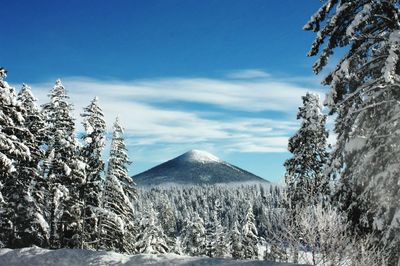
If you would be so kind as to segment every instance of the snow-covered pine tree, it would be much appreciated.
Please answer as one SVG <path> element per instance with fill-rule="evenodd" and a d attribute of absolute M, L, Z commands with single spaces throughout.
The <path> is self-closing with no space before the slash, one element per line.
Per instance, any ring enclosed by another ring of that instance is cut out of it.
<path fill-rule="evenodd" d="M 228 252 L 227 249 L 228 243 L 227 245 L 226 236 L 224 230 L 221 224 L 221 219 L 220 221 L 219 213 L 221 213 L 221 209 L 222 207 L 219 200 L 217 199 L 213 208 L 210 212 L 211 212 L 208 216 L 208 220 L 205 227 L 206 231 L 206 255 L 210 257 L 222 257 L 226 256 Z"/>
<path fill-rule="evenodd" d="M 229 238 L 230 238 L 230 249 L 232 257 L 232 258 L 237 259 L 242 259 L 244 254 L 243 255 L 243 250 L 242 237 L 241 233 L 239 230 L 238 221 L 235 221 L 232 229 L 231 230 Z"/>
<path fill-rule="evenodd" d="M 167 242 L 167 236 L 165 235 L 161 226 L 157 219 L 157 214 L 151 204 L 147 209 L 146 207 L 146 212 L 142 218 L 138 234 L 136 239 L 135 246 L 138 253 L 155 254 L 160 254 L 169 252 L 170 248 Z"/>
<path fill-rule="evenodd" d="M 216 211 L 214 210 L 209 211 L 207 207 L 206 209 L 206 213 L 204 216 L 206 217 L 205 230 L 206 255 L 210 257 L 216 257 L 215 253 L 216 251 L 216 228 L 217 224 L 216 224 L 218 219 Z M 207 213 L 210 212 L 212 213 Z"/>
<path fill-rule="evenodd" d="M 315 31 L 317 35 L 308 56 L 316 56 L 323 49 L 314 65 L 314 71 L 318 74 L 327 63 L 329 58 L 336 48 L 344 48 L 345 53 L 335 69 L 324 80 L 325 85 L 330 85 L 331 89 L 325 101 L 331 112 L 337 114 L 335 129 L 337 136 L 337 142 L 333 153 L 329 171 L 330 176 L 339 178 L 337 198 L 340 202 L 339 207 L 348 214 L 349 219 L 358 233 L 362 235 L 373 232 L 378 234 L 377 242 L 389 252 L 389 264 L 393 265 L 400 260 L 400 166 L 400 125 L 399 121 L 400 99 L 399 89 L 400 81 L 400 41 L 399 0 L 385 0 L 345 1 L 329 0 L 314 14 L 303 29 Z"/>
<path fill-rule="evenodd" d="M 247 210 L 247 213 L 243 224 L 242 231 L 243 258 L 246 259 L 257 259 L 258 257 L 258 233 L 255 224 L 255 220 L 253 212 L 253 209 L 250 204 Z"/>
<path fill-rule="evenodd" d="M 19 165 L 18 178 L 20 186 L 20 200 L 16 210 L 17 214 L 15 224 L 16 230 L 18 234 L 13 246 L 18 247 L 25 247 L 33 244 L 44 247 L 48 247 L 49 231 L 49 226 L 45 219 L 45 196 L 48 188 L 47 183 L 44 179 L 40 167 L 44 156 L 44 152 L 42 148 L 44 141 L 45 122 L 37 104 L 37 100 L 33 95 L 30 87 L 24 84 L 17 98 L 24 121 L 23 124 L 31 134 L 29 138 L 24 138 L 23 143 L 30 149 L 31 159 L 27 162 Z"/>
<path fill-rule="evenodd" d="M 136 230 L 134 224 L 134 213 L 133 202 L 137 195 L 134 181 L 128 174 L 127 168 L 130 163 L 124 141 L 123 130 L 118 118 L 117 118 L 114 124 L 112 141 L 111 145 L 106 177 L 104 188 L 102 206 L 105 212 L 100 220 L 100 239 L 102 248 L 115 250 L 120 252 L 131 253 L 135 252 L 134 242 L 136 234 Z"/>
<path fill-rule="evenodd" d="M 158 220 L 163 222 L 161 224 L 163 231 L 167 238 L 166 239 L 167 244 L 170 248 L 170 252 L 175 252 L 174 247 L 176 247 L 177 225 L 177 221 L 176 215 L 174 209 L 173 203 L 170 201 L 165 197 L 161 197 L 160 202 L 160 203 L 157 208 L 158 216 Z"/>
<path fill-rule="evenodd" d="M 183 226 L 181 237 L 182 243 L 182 249 L 185 254 L 192 256 L 197 256 L 206 255 L 206 240 L 205 233 L 204 221 L 196 211 L 191 216 L 191 220 L 188 216 Z"/>
<path fill-rule="evenodd" d="M 104 169 L 104 162 L 101 157 L 105 145 L 106 125 L 102 110 L 99 106 L 97 97 L 95 97 L 88 106 L 84 108 L 84 112 L 80 115 L 83 117 L 83 124 L 85 131 L 84 135 L 82 137 L 84 144 L 81 150 L 81 156 L 86 165 L 87 178 L 83 188 L 83 199 L 84 203 L 83 218 L 83 228 L 82 247 L 89 248 L 93 248 L 96 246 L 98 233 L 98 223 L 99 215 L 98 211 L 100 207 L 100 200 L 102 192 L 102 176 Z"/>
<path fill-rule="evenodd" d="M 24 124 L 33 135 L 34 135 L 35 139 L 34 139 L 37 147 L 42 148 L 45 143 L 46 123 L 43 115 L 37 103 L 37 98 L 33 94 L 31 87 L 23 83 L 21 90 L 18 94 L 17 99 L 21 107 L 21 109 L 24 119 Z M 43 159 L 42 152 L 38 154 L 32 154 L 32 156 L 36 156 L 38 161 Z"/>
<path fill-rule="evenodd" d="M 27 164 L 31 158 L 31 154 L 29 148 L 26 144 L 27 140 L 32 138 L 32 134 L 26 129 L 20 107 L 17 102 L 17 98 L 14 88 L 10 87 L 5 80 L 7 72 L 4 68 L 0 68 L 0 185 L 1 189 L 0 196 L 2 200 L 0 212 L 0 246 L 15 247 L 21 236 L 18 231 L 17 224 L 24 218 L 20 216 L 28 213 L 19 213 L 20 204 L 24 203 L 24 194 L 28 188 L 27 179 L 24 179 L 24 182 L 19 182 L 18 178 L 19 172 L 22 166 Z"/>
<path fill-rule="evenodd" d="M 83 207 L 82 194 L 82 188 L 86 178 L 85 165 L 80 159 L 79 146 L 75 136 L 75 125 L 71 113 L 73 105 L 68 102 L 69 98 L 63 85 L 60 80 L 57 80 L 49 95 L 50 99 L 49 103 L 43 105 L 43 110 L 47 124 L 46 137 L 47 151 L 44 165 L 45 175 L 49 183 L 49 188 L 50 192 L 48 200 L 49 207 L 50 239 L 50 244 L 52 248 L 67 247 L 76 248 L 81 246 L 82 228 L 82 211 Z"/>
<path fill-rule="evenodd" d="M 99 213 L 98 230 L 98 235 L 97 237 L 98 241 L 96 249 L 99 250 L 109 250 L 119 252 L 125 252 L 122 242 L 125 232 L 125 226 L 123 218 L 119 215 L 119 205 L 122 204 L 125 206 L 129 201 L 123 191 L 122 185 L 115 176 L 108 176 L 105 181 L 103 194 L 101 200 L 101 207 L 96 211 Z"/>
<path fill-rule="evenodd" d="M 319 202 L 328 200 L 330 195 L 329 188 L 329 180 L 324 174 L 324 168 L 328 160 L 327 143 L 328 132 L 325 127 L 326 121 L 326 116 L 321 111 L 321 105 L 318 94 L 308 93 L 302 97 L 303 102 L 303 106 L 299 108 L 297 118 L 302 120 L 300 128 L 296 134 L 289 139 L 288 149 L 294 155 L 284 163 L 286 170 L 285 178 L 287 198 L 287 207 L 291 210 L 295 210 L 299 208 L 303 208 L 310 205 L 314 205 Z"/>
<path fill-rule="evenodd" d="M 330 199 L 329 180 L 324 171 L 328 161 L 327 142 L 328 133 L 325 127 L 326 121 L 326 116 L 321 111 L 321 105 L 318 94 L 308 93 L 302 97 L 303 106 L 299 107 L 299 111 L 297 115 L 297 119 L 301 119 L 301 126 L 294 136 L 290 138 L 288 148 L 294 156 L 285 162 L 286 174 L 285 172 L 286 194 L 285 203 L 287 210 L 288 228 L 295 239 L 299 239 L 303 236 L 298 224 L 298 213 L 301 213 L 303 209 L 316 205 L 318 203 L 326 204 Z M 290 254 L 292 252 L 293 262 L 298 263 L 299 246 L 296 241 L 290 247 Z M 271 245 L 273 254 L 279 251 L 279 247 L 274 243 Z"/>
<path fill-rule="evenodd" d="M 214 252 L 215 257 L 225 257 L 227 256 L 229 252 L 228 248 L 229 244 L 227 240 L 226 232 L 221 224 L 220 218 L 219 220 L 218 218 L 214 221 L 216 222 L 215 229 L 215 254 Z"/>

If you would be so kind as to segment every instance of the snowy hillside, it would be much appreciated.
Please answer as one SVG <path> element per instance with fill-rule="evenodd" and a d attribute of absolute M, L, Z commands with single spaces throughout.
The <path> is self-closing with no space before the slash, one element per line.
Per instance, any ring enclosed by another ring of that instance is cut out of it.
<path fill-rule="evenodd" d="M 228 163 L 205 151 L 195 150 L 191 150 L 173 159 L 144 172 L 133 177 L 135 181 L 138 185 L 154 185 L 177 184 L 191 185 L 198 184 L 210 184 L 233 183 L 242 183 L 247 182 L 264 183 L 269 182 L 253 174 Z"/>
<path fill-rule="evenodd" d="M 152 255 L 148 254 L 136 255 L 126 255 L 113 252 L 97 251 L 92 251 L 76 249 L 68 249 L 50 250 L 33 247 L 14 250 L 10 249 L 0 249 L 0 265 L 15 266 L 23 266 L 27 265 L 36 266 L 51 266 L 55 265 L 60 266 L 73 266 L 100 265 L 163 265 L 271 265 L 281 266 L 288 265 L 296 265 L 292 264 L 279 263 L 262 261 L 220 259 L 214 259 L 206 257 L 194 257 L 182 256 L 174 254 Z"/>

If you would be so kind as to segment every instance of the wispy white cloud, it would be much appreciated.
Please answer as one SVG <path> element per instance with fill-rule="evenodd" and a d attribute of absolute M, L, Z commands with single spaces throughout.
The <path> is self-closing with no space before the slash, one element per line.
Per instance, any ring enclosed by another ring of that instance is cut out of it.
<path fill-rule="evenodd" d="M 262 70 L 258 69 L 242 69 L 244 70 L 229 71 L 231 72 L 227 73 L 227 77 L 233 79 L 247 79 L 266 78 L 270 77 L 272 76 L 268 73 Z"/>
<path fill-rule="evenodd" d="M 252 77 L 245 80 L 234 79 L 188 78 L 165 78 L 144 80 L 122 81 L 108 81 L 77 77 L 67 77 L 62 80 L 69 93 L 71 100 L 75 106 L 75 116 L 80 124 L 79 115 L 83 107 L 87 105 L 94 96 L 98 96 L 110 129 L 116 115 L 119 115 L 126 129 L 127 143 L 134 148 L 135 160 L 163 160 L 174 154 L 193 148 L 207 149 L 218 154 L 229 152 L 251 152 L 255 153 L 276 152 L 285 152 L 287 148 L 287 138 L 296 130 L 298 123 L 295 118 L 298 107 L 301 103 L 301 96 L 314 89 L 275 79 L 265 73 L 264 78 L 260 79 L 261 73 L 257 76 L 254 72 Z M 51 81 L 39 84 L 31 84 L 34 93 L 42 103 L 47 101 L 47 94 L 53 85 Z M 273 117 L 267 117 L 270 111 L 280 114 Z M 191 103 L 199 103 L 202 107 L 197 107 Z M 153 153 L 150 157 L 149 150 Z"/>
<path fill-rule="evenodd" d="M 69 90 L 72 94 L 76 92 L 83 96 L 95 94 L 107 99 L 113 98 L 121 101 L 139 101 L 153 104 L 163 102 L 182 102 L 208 104 L 224 109 L 231 110 L 238 110 L 251 112 L 266 111 L 292 112 L 294 106 L 298 105 L 302 96 L 308 91 L 316 90 L 312 87 L 299 86 L 294 83 L 286 82 L 271 78 L 259 80 L 257 79 L 241 80 L 198 78 L 170 78 L 130 81 L 102 81 L 86 78 L 74 77 L 72 78 L 64 78 L 63 82 L 68 85 Z"/>

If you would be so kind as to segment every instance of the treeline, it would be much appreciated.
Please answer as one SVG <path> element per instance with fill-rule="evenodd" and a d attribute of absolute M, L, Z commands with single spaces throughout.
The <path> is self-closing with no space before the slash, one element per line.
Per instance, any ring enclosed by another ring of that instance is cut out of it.
<path fill-rule="evenodd" d="M 281 212 L 279 206 L 281 202 L 282 193 L 279 187 L 270 185 L 216 186 L 184 186 L 165 188 L 159 187 L 139 190 L 138 200 L 134 202 L 137 215 L 135 219 L 139 231 L 137 237 L 136 243 L 139 252 L 156 253 L 173 252 L 192 256 L 229 257 L 237 259 L 257 259 L 264 256 L 262 247 L 266 246 L 279 225 L 276 220 Z"/>
<path fill-rule="evenodd" d="M 133 218 L 133 201 L 136 196 L 133 180 L 128 176 L 127 166 L 129 162 L 124 143 L 123 130 L 117 118 L 114 124 L 109 158 L 106 173 L 105 164 L 101 157 L 105 144 L 106 126 L 102 111 L 96 98 L 82 111 L 84 131 L 81 141 L 76 140 L 75 123 L 71 113 L 73 107 L 62 83 L 58 79 L 49 94 L 49 101 L 40 108 L 28 85 L 23 85 L 18 94 L 4 79 L 7 73 L 5 69 L 1 67 L 0 72 L 0 241 L 0 247 L 18 248 L 34 245 L 46 248 L 62 248 L 117 249 L 124 252 L 130 252 L 134 241 Z"/>

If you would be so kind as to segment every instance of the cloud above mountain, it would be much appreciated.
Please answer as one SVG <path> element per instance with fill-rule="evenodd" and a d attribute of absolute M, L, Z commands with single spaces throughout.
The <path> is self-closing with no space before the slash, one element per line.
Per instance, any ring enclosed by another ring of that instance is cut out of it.
<path fill-rule="evenodd" d="M 186 150 L 197 148 L 205 149 L 218 154 L 231 152 L 242 153 L 258 153 L 285 152 L 287 148 L 287 139 L 298 126 L 295 115 L 301 102 L 301 96 L 308 91 L 317 91 L 311 81 L 309 87 L 298 83 L 274 77 L 263 70 L 235 70 L 219 78 L 201 77 L 172 77 L 125 81 L 111 80 L 101 80 L 84 77 L 66 77 L 61 80 L 67 89 L 71 99 L 75 106 L 75 117 L 80 121 L 79 114 L 94 96 L 98 96 L 110 129 L 114 119 L 118 114 L 126 130 L 127 144 L 134 147 L 136 160 L 149 159 L 149 152 L 157 155 L 151 156 L 151 160 L 160 161 Z M 52 81 L 38 84 L 31 84 L 34 94 L 39 98 L 41 103 L 47 101 L 47 93 L 53 86 Z"/>

